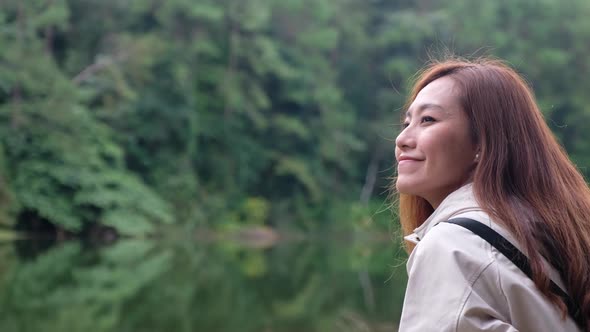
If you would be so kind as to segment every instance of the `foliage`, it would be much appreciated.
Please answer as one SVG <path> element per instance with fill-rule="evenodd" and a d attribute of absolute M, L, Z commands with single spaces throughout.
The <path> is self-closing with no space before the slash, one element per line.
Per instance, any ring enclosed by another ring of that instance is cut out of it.
<path fill-rule="evenodd" d="M 7 4 L 3 16 L 5 28 L 0 35 L 0 44 L 8 45 L 0 58 L 5 65 L 0 75 L 2 90 L 0 109 L 2 137 L 3 170 L 8 183 L 6 188 L 18 205 L 16 211 L 21 216 L 26 215 L 49 221 L 68 231 L 79 232 L 89 225 L 97 223 L 113 227 L 123 234 L 142 234 L 152 229 L 154 222 L 172 222 L 172 215 L 167 204 L 135 175 L 126 169 L 124 163 L 124 152 L 113 139 L 112 129 L 96 120 L 91 111 L 84 103 L 83 96 L 84 92 L 69 79 L 59 66 L 53 54 L 62 51 L 54 49 L 52 38 L 67 26 L 68 6 L 64 1 L 53 4 L 50 10 L 39 3 Z M 41 30 L 44 38 L 37 36 Z"/>
<path fill-rule="evenodd" d="M 410 77 L 434 54 L 452 52 L 462 55 L 491 55 L 506 59 L 529 79 L 554 131 L 583 172 L 590 161 L 588 95 L 583 83 L 590 69 L 587 64 L 589 25 L 584 18 L 590 7 L 584 0 L 574 0 L 565 5 L 556 0 L 546 0 L 536 3 L 526 0 L 478 3 L 462 0 L 445 1 L 277 0 L 126 1 L 110 0 L 9 0 L 0 6 L 0 132 L 0 224 L 41 220 L 75 233 L 99 224 L 129 235 L 156 232 L 158 224 L 176 220 L 187 229 L 197 226 L 217 227 L 215 220 L 225 220 L 230 224 L 267 225 L 308 230 L 331 227 L 335 210 L 385 199 L 398 120 L 397 110 L 402 109 Z M 338 226 L 357 227 L 365 217 L 354 213 L 338 221 Z"/>

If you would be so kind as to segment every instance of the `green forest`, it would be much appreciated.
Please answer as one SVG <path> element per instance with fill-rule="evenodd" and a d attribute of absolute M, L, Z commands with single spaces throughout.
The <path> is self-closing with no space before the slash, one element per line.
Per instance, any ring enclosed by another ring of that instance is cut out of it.
<path fill-rule="evenodd" d="M 312 231 L 343 229 L 378 228 L 386 232 L 393 222 L 387 199 L 389 182 L 394 173 L 393 153 L 400 115 L 412 76 L 431 58 L 453 53 L 464 57 L 491 56 L 504 59 L 528 79 L 553 130 L 582 171 L 589 176 L 590 154 L 590 42 L 590 2 L 583 0 L 414 1 L 358 0 L 7 0 L 0 5 L 0 227 L 25 231 L 48 230 L 80 236 L 104 227 L 129 236 L 156 234 L 171 229 L 185 231 L 200 229 L 223 231 L 250 226 L 268 226 L 279 230 Z M 367 223 L 377 215 L 383 222 Z"/>
<path fill-rule="evenodd" d="M 395 214 L 390 210 L 389 185 L 395 173 L 394 146 L 408 90 L 417 71 L 432 59 L 452 55 L 470 58 L 485 56 L 503 59 L 529 81 L 551 128 L 585 176 L 590 176 L 590 35 L 590 2 L 586 0 L 113 0 L 0 0 L 0 331 L 250 331 L 369 332 L 396 331 L 406 282 L 403 250 L 399 246 Z M 27 233 L 50 233 L 49 239 L 8 241 Z M 269 242 L 246 241 L 260 235 L 271 234 Z M 78 236 L 82 241 L 55 241 Z"/>

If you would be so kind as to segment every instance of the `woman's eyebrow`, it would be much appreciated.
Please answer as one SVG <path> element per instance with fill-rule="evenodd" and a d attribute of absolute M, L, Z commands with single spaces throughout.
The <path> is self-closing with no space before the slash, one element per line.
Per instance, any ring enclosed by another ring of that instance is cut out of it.
<path fill-rule="evenodd" d="M 437 104 L 431 103 L 426 103 L 419 105 L 417 108 L 417 112 L 420 112 L 426 109 L 434 109 L 439 110 L 444 112 L 445 110 L 443 107 Z M 410 110 L 408 110 L 405 115 L 407 116 L 405 117 L 411 118 L 411 114 Z"/>

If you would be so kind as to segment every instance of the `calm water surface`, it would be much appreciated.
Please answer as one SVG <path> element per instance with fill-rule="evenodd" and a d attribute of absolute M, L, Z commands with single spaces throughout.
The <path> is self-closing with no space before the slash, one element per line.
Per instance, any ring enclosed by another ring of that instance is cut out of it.
<path fill-rule="evenodd" d="M 404 259 L 393 242 L 356 239 L 329 239 L 318 237 L 318 239 L 284 243 L 268 248 L 253 248 L 233 242 L 212 242 L 205 244 L 182 241 L 123 240 L 107 246 L 89 245 L 74 241 L 50 245 L 34 241 L 0 242 L 0 332 L 125 331 L 220 331 L 261 332 L 310 331 L 396 331 L 406 282 Z"/>

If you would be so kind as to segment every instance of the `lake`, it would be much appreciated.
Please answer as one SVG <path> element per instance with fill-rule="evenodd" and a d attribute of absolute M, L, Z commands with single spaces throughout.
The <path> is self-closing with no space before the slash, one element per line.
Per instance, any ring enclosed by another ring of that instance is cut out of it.
<path fill-rule="evenodd" d="M 356 236 L 332 237 L 317 235 L 311 238 L 280 242 L 272 246 L 260 247 L 234 241 L 182 241 L 171 239 L 143 240 L 120 240 L 106 246 L 75 241 L 56 243 L 25 240 L 0 243 L 0 332 L 127 331 L 218 331 L 222 332 L 351 331 L 397 331 L 407 276 L 405 270 L 405 256 L 392 239 L 378 240 Z"/>

